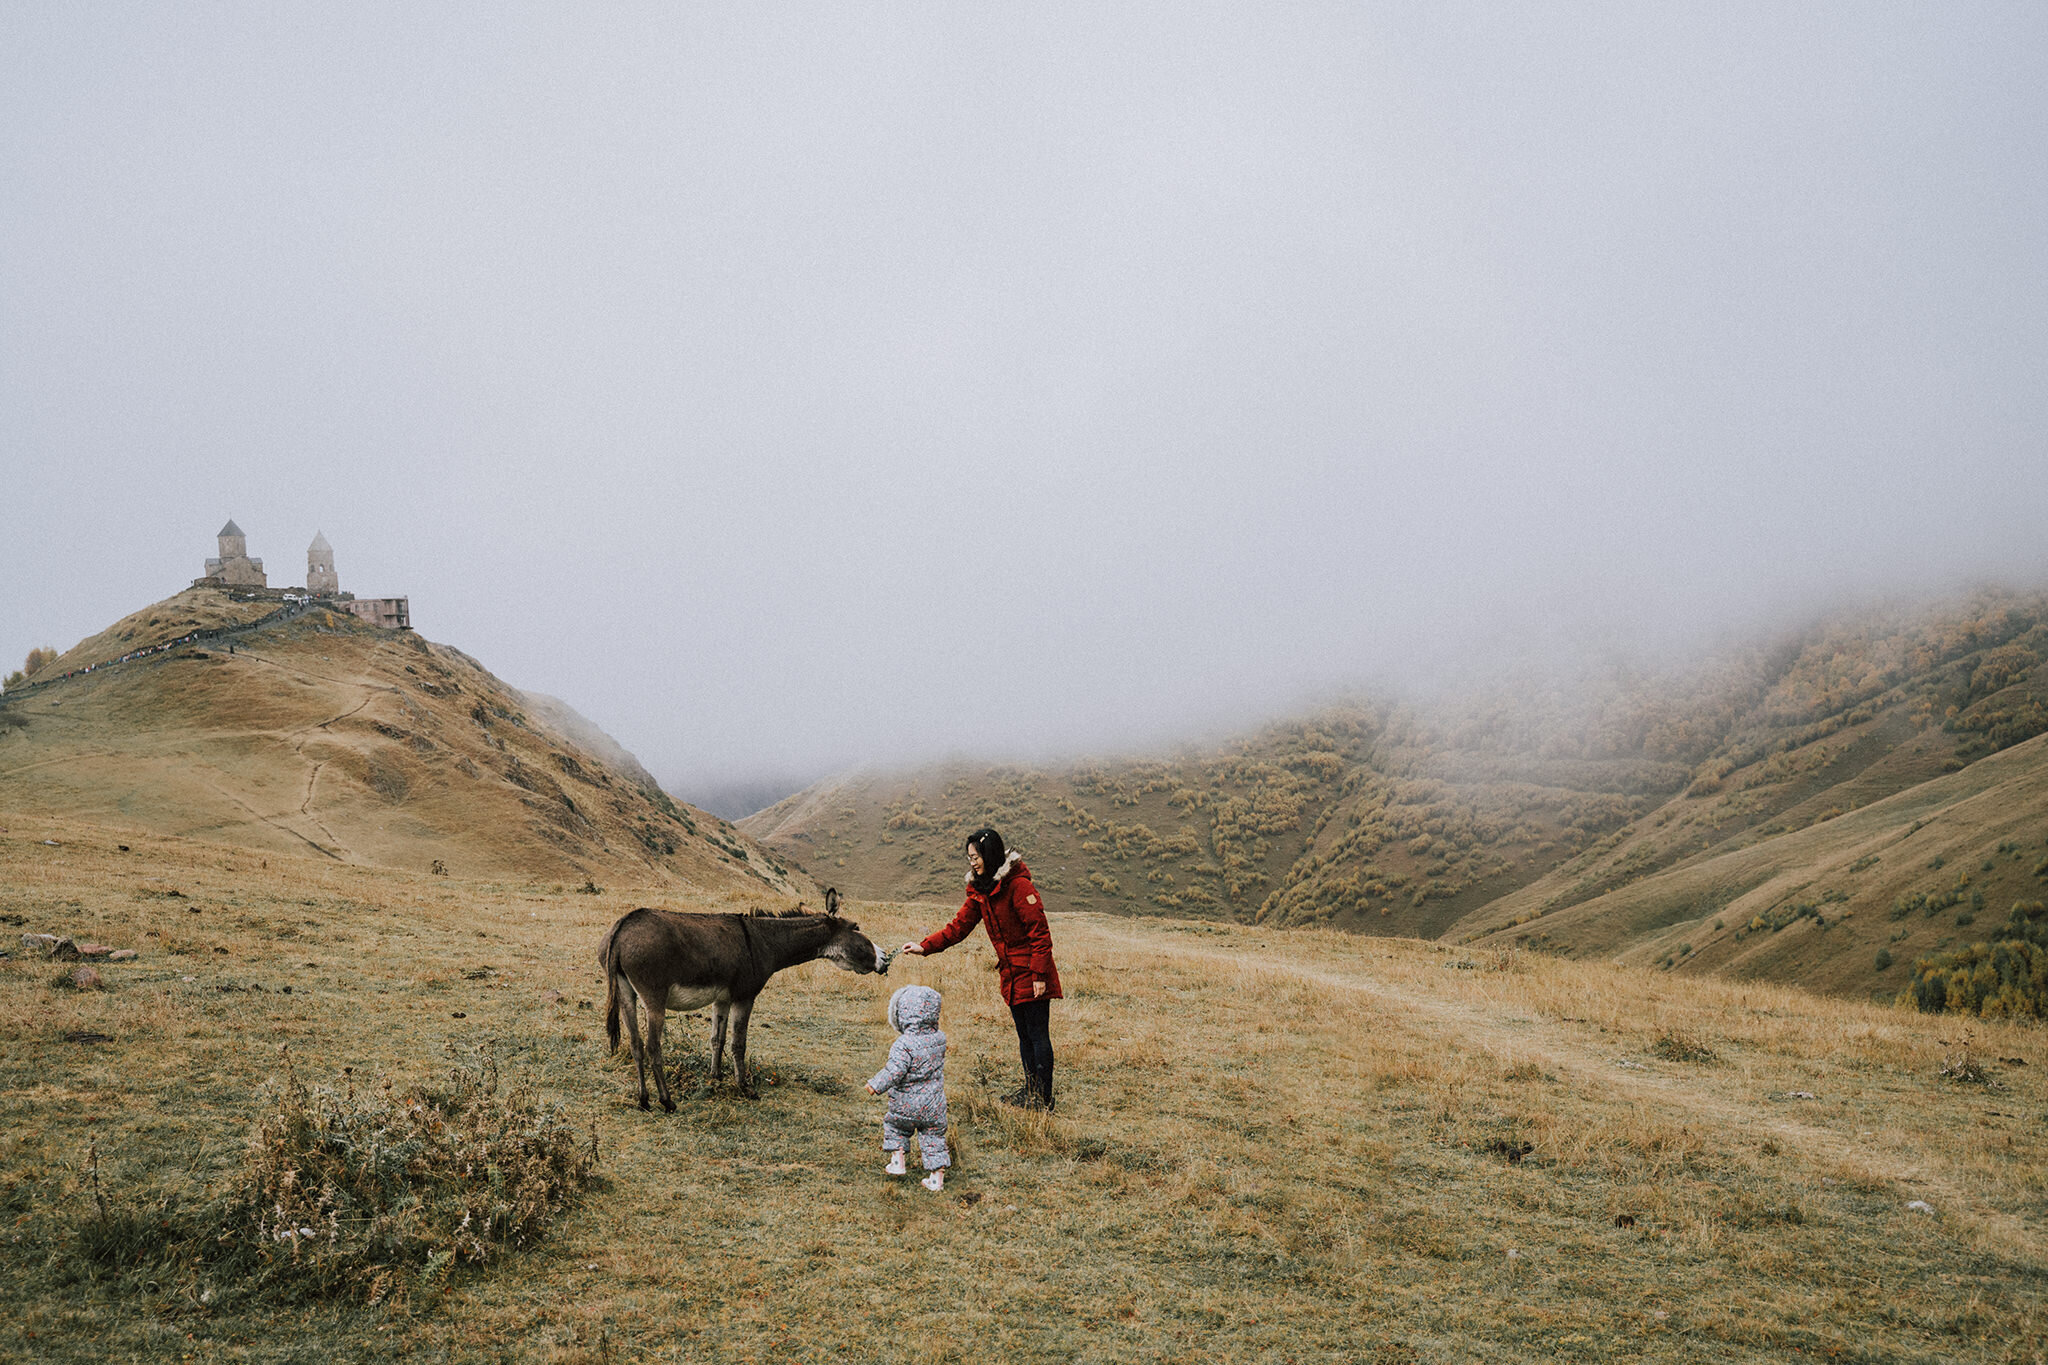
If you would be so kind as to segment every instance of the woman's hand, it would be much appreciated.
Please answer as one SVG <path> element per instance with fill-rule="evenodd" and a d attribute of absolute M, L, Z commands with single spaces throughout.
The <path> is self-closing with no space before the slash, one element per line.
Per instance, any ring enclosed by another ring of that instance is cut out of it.
<path fill-rule="evenodd" d="M 899 951 L 904 954 L 919 956 L 925 955 L 925 951 L 917 942 L 905 943 Z"/>
<path fill-rule="evenodd" d="M 1034 979 L 1032 984 L 1034 1000 L 1044 997 L 1047 989 L 1047 982 L 1043 979 Z"/>

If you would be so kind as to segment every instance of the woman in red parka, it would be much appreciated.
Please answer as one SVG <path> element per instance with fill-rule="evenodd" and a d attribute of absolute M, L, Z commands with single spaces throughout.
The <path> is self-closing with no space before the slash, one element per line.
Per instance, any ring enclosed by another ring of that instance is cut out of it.
<path fill-rule="evenodd" d="M 1006 850 L 1002 836 L 992 828 L 983 828 L 966 838 L 966 848 L 970 870 L 965 902 L 952 921 L 920 942 L 905 944 L 901 952 L 917 955 L 936 954 L 964 939 L 978 923 L 984 926 L 997 957 L 1001 991 L 1015 1022 L 1025 1076 L 1025 1086 L 1003 1099 L 1020 1107 L 1053 1108 L 1053 1050 L 1049 1033 L 1049 1003 L 1062 995 L 1043 903 L 1018 852 Z"/>

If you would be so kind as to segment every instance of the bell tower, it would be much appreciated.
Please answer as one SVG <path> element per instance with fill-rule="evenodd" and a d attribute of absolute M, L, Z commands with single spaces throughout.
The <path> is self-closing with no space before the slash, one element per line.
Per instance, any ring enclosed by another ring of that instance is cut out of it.
<path fill-rule="evenodd" d="M 333 596 L 340 592 L 338 576 L 334 567 L 333 549 L 322 533 L 317 532 L 308 550 L 308 565 L 305 585 L 309 593 L 321 596 Z"/>

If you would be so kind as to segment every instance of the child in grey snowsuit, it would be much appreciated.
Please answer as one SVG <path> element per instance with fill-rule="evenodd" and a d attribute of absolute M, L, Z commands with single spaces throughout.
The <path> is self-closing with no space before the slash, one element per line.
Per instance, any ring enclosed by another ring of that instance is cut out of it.
<path fill-rule="evenodd" d="M 900 1035 L 891 1046 L 886 1066 L 866 1084 L 870 1093 L 890 1095 L 883 1123 L 883 1150 L 891 1155 L 885 1170 L 890 1175 L 906 1174 L 905 1156 L 911 1134 L 916 1134 L 926 1177 L 921 1183 L 934 1192 L 944 1187 L 944 1170 L 952 1164 L 946 1141 L 947 1116 L 944 1086 L 944 1059 L 948 1039 L 937 1027 L 942 1000 L 936 989 L 912 984 L 898 989 L 889 1000 L 888 1019 Z"/>

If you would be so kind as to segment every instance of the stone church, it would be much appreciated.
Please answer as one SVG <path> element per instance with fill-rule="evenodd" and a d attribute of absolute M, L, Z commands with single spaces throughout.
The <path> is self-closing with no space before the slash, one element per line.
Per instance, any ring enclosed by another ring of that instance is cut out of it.
<path fill-rule="evenodd" d="M 409 599 L 405 597 L 359 599 L 341 590 L 332 547 L 322 532 L 317 532 L 307 552 L 306 594 L 374 625 L 389 629 L 410 630 Z M 231 519 L 218 535 L 219 556 L 205 560 L 206 575 L 194 581 L 193 586 L 256 589 L 273 598 L 289 599 L 289 590 L 269 590 L 262 560 L 247 556 L 246 535 Z"/>
<path fill-rule="evenodd" d="M 244 533 L 231 518 L 218 533 L 219 557 L 205 560 L 205 578 L 217 580 L 226 586 L 267 587 L 267 578 L 261 560 L 248 557 Z"/>
<path fill-rule="evenodd" d="M 193 585 L 267 588 L 267 577 L 262 560 L 247 555 L 245 534 L 231 518 L 218 535 L 219 556 L 205 560 L 205 575 Z M 334 561 L 334 551 L 323 533 L 318 532 L 309 547 L 305 590 L 312 596 L 331 597 L 342 595 Z"/>

